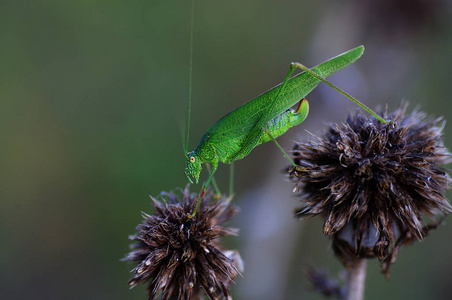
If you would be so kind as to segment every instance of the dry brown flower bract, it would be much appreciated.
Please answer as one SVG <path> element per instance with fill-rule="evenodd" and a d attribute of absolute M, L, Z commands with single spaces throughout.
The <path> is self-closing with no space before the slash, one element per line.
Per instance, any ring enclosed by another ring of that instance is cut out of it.
<path fill-rule="evenodd" d="M 210 192 L 202 199 L 197 213 L 195 217 L 189 219 L 188 214 L 192 213 L 197 201 L 198 194 L 190 194 L 188 185 L 182 192 L 182 201 L 173 193 L 162 193 L 162 198 L 166 198 L 166 202 L 162 203 L 151 197 L 154 207 L 154 215 L 142 214 L 144 219 L 142 223 L 137 226 L 137 233 L 129 237 L 137 243 L 131 245 L 131 251 L 124 260 L 135 262 L 137 266 L 133 269 L 133 277 L 128 281 L 132 287 L 141 282 L 148 284 L 147 289 L 150 299 L 155 299 L 160 295 L 162 299 L 203 299 L 203 291 L 211 299 L 231 299 L 228 289 L 242 267 L 240 255 L 235 251 L 227 251 L 219 244 L 219 236 L 237 235 L 238 229 L 224 227 L 223 223 L 231 218 L 238 211 L 235 207 L 229 205 L 233 197 L 223 197 L 212 202 L 212 193 Z"/>
<path fill-rule="evenodd" d="M 450 162 L 451 155 L 443 144 L 442 133 L 445 123 L 441 118 L 434 119 L 415 109 L 411 114 L 406 115 L 407 103 L 390 114 L 383 112 L 384 118 L 393 121 L 385 125 L 372 117 L 368 117 L 359 112 L 349 116 L 343 124 L 331 126 L 325 135 L 312 141 L 297 143 L 294 149 L 294 161 L 298 167 L 290 169 L 290 176 L 296 183 L 296 189 L 302 186 L 301 200 L 305 205 L 295 212 L 301 218 L 322 214 L 325 218 L 323 233 L 333 237 L 333 249 L 346 266 L 356 259 L 376 257 L 383 262 L 382 272 L 388 276 L 390 264 L 394 262 L 400 246 L 425 237 L 452 208 L 445 196 L 451 180 L 442 165 Z M 430 218 L 431 222 L 426 225 L 425 216 Z"/>

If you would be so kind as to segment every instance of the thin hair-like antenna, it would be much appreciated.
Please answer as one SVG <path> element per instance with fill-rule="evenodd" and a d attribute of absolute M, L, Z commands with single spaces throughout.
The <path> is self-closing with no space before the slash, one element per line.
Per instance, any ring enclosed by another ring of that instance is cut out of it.
<path fill-rule="evenodd" d="M 189 151 L 188 150 L 189 137 L 190 127 L 191 111 L 192 89 L 192 76 L 193 56 L 193 52 L 194 20 L 194 12 L 195 0 L 192 0 L 191 14 L 190 35 L 190 48 L 189 69 L 189 80 L 188 101 L 188 115 L 187 128 L 187 132 L 185 148 L 185 152 Z"/>

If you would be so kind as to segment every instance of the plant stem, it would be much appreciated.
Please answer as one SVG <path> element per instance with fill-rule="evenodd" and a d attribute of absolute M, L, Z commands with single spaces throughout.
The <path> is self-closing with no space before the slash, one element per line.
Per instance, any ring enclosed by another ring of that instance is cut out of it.
<path fill-rule="evenodd" d="M 348 267 L 347 273 L 347 280 L 345 288 L 345 299 L 350 300 L 362 300 L 364 295 L 364 287 L 366 271 L 366 267 L 367 259 L 357 259 L 352 266 Z"/>

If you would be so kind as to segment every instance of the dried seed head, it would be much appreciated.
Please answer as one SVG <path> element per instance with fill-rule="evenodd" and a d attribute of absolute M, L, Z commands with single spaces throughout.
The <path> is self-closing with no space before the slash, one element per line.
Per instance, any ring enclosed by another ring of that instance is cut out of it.
<path fill-rule="evenodd" d="M 188 214 L 192 213 L 197 203 L 198 195 L 190 194 L 188 186 L 182 191 L 182 201 L 173 193 L 162 193 L 162 197 L 168 198 L 166 203 L 162 203 L 151 197 L 154 207 L 154 215 L 142 214 L 145 221 L 137 226 L 137 233 L 129 238 L 137 243 L 131 245 L 131 251 L 124 259 L 138 264 L 133 270 L 134 276 L 128 281 L 132 287 L 141 282 L 148 284 L 149 299 L 154 299 L 160 295 L 162 299 L 203 299 L 202 290 L 211 299 L 231 299 L 228 289 L 243 266 L 240 256 L 237 251 L 226 251 L 219 243 L 219 237 L 238 234 L 238 229 L 223 227 L 223 223 L 231 218 L 238 210 L 234 207 L 229 205 L 233 197 L 223 197 L 211 203 L 212 193 L 210 192 L 202 199 L 197 213 L 195 217 L 189 219 Z"/>
<path fill-rule="evenodd" d="M 391 119 L 392 123 L 384 124 L 371 117 L 364 116 L 359 112 L 348 117 L 344 124 L 331 126 L 326 135 L 315 140 L 296 144 L 294 150 L 294 160 L 298 167 L 290 169 L 290 176 L 296 183 L 296 189 L 303 185 L 302 200 L 304 207 L 296 211 L 297 216 L 303 218 L 320 214 L 325 216 L 323 232 L 333 238 L 333 249 L 344 264 L 348 265 L 358 258 L 378 257 L 383 263 L 382 272 L 388 276 L 390 264 L 394 262 L 400 246 L 425 237 L 431 229 L 436 228 L 439 219 L 451 212 L 452 208 L 445 197 L 445 190 L 449 188 L 451 179 L 440 165 L 450 162 L 451 155 L 444 146 L 441 137 L 445 123 L 441 118 L 433 119 L 416 110 L 409 115 L 405 116 L 407 105 L 405 104 L 391 114 L 383 113 L 385 119 Z M 424 215 L 433 221 L 424 227 Z"/>

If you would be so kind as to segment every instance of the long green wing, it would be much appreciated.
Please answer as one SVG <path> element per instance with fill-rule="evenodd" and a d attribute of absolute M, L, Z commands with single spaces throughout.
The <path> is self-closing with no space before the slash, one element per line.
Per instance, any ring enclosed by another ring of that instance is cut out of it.
<path fill-rule="evenodd" d="M 289 108 L 294 105 L 308 94 L 320 83 L 320 80 L 307 72 L 302 72 L 292 78 L 288 81 L 284 90 L 279 96 L 276 102 L 275 101 L 281 84 L 278 85 L 254 99 L 244 104 L 226 115 L 213 125 L 204 135 L 199 143 L 198 148 L 202 147 L 206 142 L 212 145 L 216 148 L 221 162 L 228 163 L 234 160 L 243 158 L 253 149 L 262 132 L 261 128 L 265 126 L 268 122 Z M 359 46 L 344 53 L 330 59 L 310 69 L 325 79 L 329 76 L 351 64 L 355 61 L 364 53 L 364 46 Z M 242 154 L 244 148 L 250 148 Z"/>

